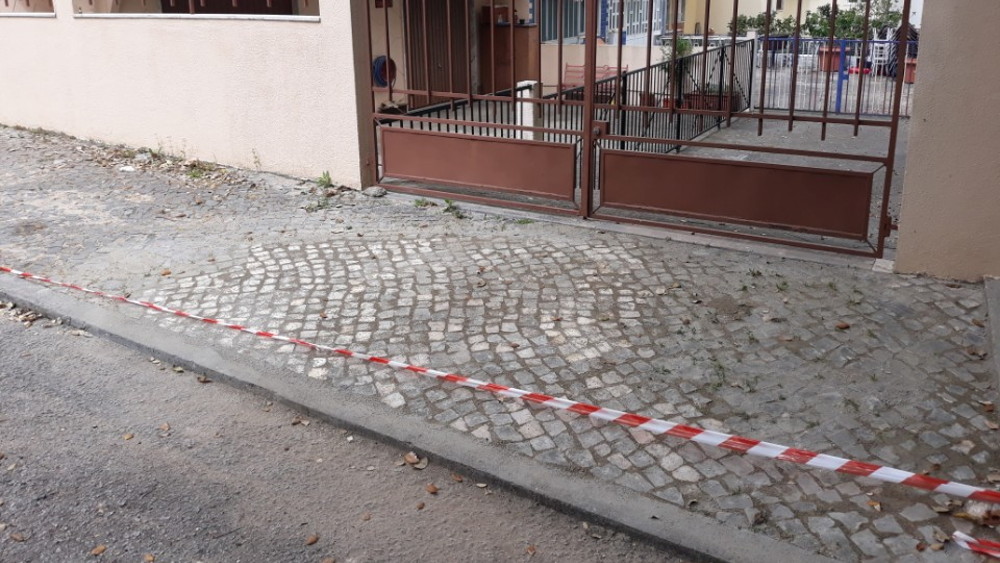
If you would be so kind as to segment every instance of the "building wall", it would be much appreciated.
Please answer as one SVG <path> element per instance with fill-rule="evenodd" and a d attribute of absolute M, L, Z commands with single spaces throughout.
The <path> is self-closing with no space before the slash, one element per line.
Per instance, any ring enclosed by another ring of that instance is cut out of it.
<path fill-rule="evenodd" d="M 319 0 L 325 18 L 303 17 L 268 20 L 248 16 L 230 17 L 144 15 L 74 16 L 72 0 L 55 0 L 56 18 L 0 17 L 0 75 L 5 79 L 0 91 L 0 123 L 44 128 L 102 141 L 157 148 L 188 157 L 311 177 L 327 169 L 335 181 L 354 186 L 360 184 L 360 172 L 351 25 L 348 0 Z"/>
<path fill-rule="evenodd" d="M 927 2 L 924 6 L 918 74 L 920 84 L 912 117 L 904 185 L 896 269 L 901 272 L 917 272 L 952 278 L 975 279 L 985 275 L 1000 276 L 1000 122 L 996 112 L 1000 104 L 1000 75 L 996 70 L 997 50 L 996 31 L 1000 26 L 1000 3 L 986 0 L 952 0 L 948 2 Z"/>

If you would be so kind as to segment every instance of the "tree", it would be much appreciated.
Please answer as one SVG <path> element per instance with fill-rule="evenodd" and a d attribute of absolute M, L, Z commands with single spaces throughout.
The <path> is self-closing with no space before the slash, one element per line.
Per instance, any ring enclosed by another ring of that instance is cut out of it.
<path fill-rule="evenodd" d="M 840 39 L 862 39 L 864 34 L 864 4 L 859 0 L 852 0 L 850 8 L 844 9 L 838 7 L 834 37 Z M 899 26 L 902 20 L 902 15 L 900 11 L 894 8 L 895 0 L 873 0 L 869 26 L 869 35 L 876 30 L 889 28 L 894 29 Z M 807 35 L 816 38 L 828 37 L 830 32 L 829 24 L 832 12 L 832 8 L 829 3 L 818 8 L 816 12 L 808 11 L 802 28 Z"/>
<path fill-rule="evenodd" d="M 767 29 L 767 12 L 762 12 L 754 16 L 739 15 L 736 21 L 737 29 L 737 34 L 741 36 L 745 35 L 750 31 L 754 31 L 759 35 L 763 35 Z M 770 35 L 792 35 L 795 30 L 795 19 L 791 16 L 782 19 L 777 17 L 777 11 L 772 13 L 769 31 Z M 728 25 L 730 34 L 733 30 L 733 23 L 731 20 Z"/>

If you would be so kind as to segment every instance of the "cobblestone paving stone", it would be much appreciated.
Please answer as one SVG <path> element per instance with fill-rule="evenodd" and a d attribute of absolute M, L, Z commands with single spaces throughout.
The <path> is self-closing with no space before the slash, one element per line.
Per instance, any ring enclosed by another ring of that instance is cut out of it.
<path fill-rule="evenodd" d="M 987 321 L 981 286 L 779 259 L 575 227 L 475 215 L 461 220 L 432 207 L 332 190 L 329 197 L 297 179 L 178 161 L 58 136 L 0 128 L 0 262 L 307 340 L 333 344 L 526 389 L 785 444 L 980 484 L 1000 465 L 995 412 L 995 375 L 984 356 Z M 441 432 L 463 432 L 553 466 L 614 482 L 658 500 L 843 560 L 977 560 L 952 544 L 940 552 L 916 550 L 943 530 L 993 537 L 994 531 L 934 510 L 951 500 L 945 496 L 754 458 L 496 397 L 341 358 L 326 358 L 284 345 L 122 306 L 121 311 L 213 344 L 237 349 L 249 360 L 329 382 L 331 386 L 421 417 Z"/>

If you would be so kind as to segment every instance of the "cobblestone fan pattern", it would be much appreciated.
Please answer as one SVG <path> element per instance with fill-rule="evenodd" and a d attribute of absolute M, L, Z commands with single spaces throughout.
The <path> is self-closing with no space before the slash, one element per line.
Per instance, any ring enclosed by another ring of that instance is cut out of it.
<path fill-rule="evenodd" d="M 0 129 L 0 186 L 5 214 L 0 219 L 0 262 L 130 294 L 184 310 L 557 396 L 972 483 L 987 485 L 997 468 L 996 393 L 991 363 L 985 360 L 986 314 L 981 287 L 793 261 L 766 260 L 754 255 L 565 226 L 474 216 L 459 220 L 436 205 L 421 206 L 331 190 L 329 197 L 296 180 L 224 169 L 192 174 L 206 165 L 153 158 L 56 136 Z M 331 386 L 418 416 L 443 432 L 465 432 L 544 463 L 616 483 L 673 505 L 843 560 L 977 560 L 951 544 L 936 552 L 937 534 L 958 530 L 990 538 L 995 532 L 953 515 L 963 509 L 945 496 L 764 460 L 608 424 L 345 359 L 323 357 L 253 337 L 124 307 L 123 312 L 244 354 L 247 359 L 328 382 Z"/>

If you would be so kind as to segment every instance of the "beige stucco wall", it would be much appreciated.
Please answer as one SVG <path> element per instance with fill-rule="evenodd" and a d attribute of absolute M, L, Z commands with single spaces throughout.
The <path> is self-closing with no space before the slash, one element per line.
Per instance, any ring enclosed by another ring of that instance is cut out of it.
<path fill-rule="evenodd" d="M 355 186 L 360 182 L 351 29 L 348 0 L 320 0 L 323 22 L 176 18 L 161 16 L 105 18 L 73 17 L 71 0 L 55 0 L 57 18 L 0 18 L 0 73 L 5 87 L 0 88 L 0 123 L 51 129 L 86 138 L 163 149 L 172 153 L 234 165 L 253 167 L 312 178 L 327 169 L 335 181 Z"/>
<path fill-rule="evenodd" d="M 1000 3 L 992 0 L 951 0 L 947 2 L 928 2 L 924 7 L 918 74 L 919 82 L 911 125 L 903 194 L 896 268 L 901 272 L 921 272 L 944 277 L 974 279 L 986 275 L 1000 275 L 1000 119 L 995 111 L 1000 107 L 1000 75 L 997 71 L 997 31 L 1000 27 Z"/>

